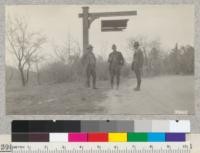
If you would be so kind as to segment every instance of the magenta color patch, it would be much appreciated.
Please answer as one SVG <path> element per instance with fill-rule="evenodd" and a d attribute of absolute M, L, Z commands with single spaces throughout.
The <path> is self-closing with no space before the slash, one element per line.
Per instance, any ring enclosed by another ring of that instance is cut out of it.
<path fill-rule="evenodd" d="M 69 133 L 68 136 L 68 141 L 71 142 L 87 142 L 87 133 Z"/>

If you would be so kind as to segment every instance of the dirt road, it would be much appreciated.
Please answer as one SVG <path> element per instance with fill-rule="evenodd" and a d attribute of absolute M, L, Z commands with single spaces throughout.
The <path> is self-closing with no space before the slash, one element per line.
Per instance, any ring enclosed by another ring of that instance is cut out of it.
<path fill-rule="evenodd" d="M 22 88 L 7 88 L 6 93 L 6 106 L 7 114 L 22 115 L 65 115 L 69 114 L 73 115 L 80 114 L 174 114 L 175 112 L 184 113 L 188 113 L 190 114 L 194 112 L 194 81 L 193 76 L 162 76 L 164 77 L 145 78 L 142 82 L 142 87 L 141 91 L 137 92 L 133 90 L 136 85 L 136 79 L 130 79 L 122 80 L 121 87 L 117 90 L 115 89 L 111 90 L 108 81 L 98 81 L 98 89 L 96 90 L 86 88 L 80 83 L 66 83 Z"/>
<path fill-rule="evenodd" d="M 107 105 L 107 113 L 110 114 L 162 114 L 187 113 L 189 114 L 194 112 L 194 82 L 190 76 L 171 76 L 169 77 L 161 77 L 149 78 L 143 79 L 142 84 L 142 88 L 139 92 L 133 90 L 136 85 L 136 79 L 130 79 L 124 82 L 121 86 L 119 90 L 110 90 L 107 94 L 107 99 L 101 105 Z"/>

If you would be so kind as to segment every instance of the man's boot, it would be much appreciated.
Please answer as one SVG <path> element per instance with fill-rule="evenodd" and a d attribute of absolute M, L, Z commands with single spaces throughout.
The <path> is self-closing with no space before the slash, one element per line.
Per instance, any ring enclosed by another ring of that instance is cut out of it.
<path fill-rule="evenodd" d="M 137 87 L 133 89 L 136 91 L 140 91 L 140 87 Z"/>
<path fill-rule="evenodd" d="M 96 84 L 95 82 L 93 85 L 93 89 L 97 89 Z"/>
<path fill-rule="evenodd" d="M 137 83 L 137 87 L 133 90 L 137 91 L 140 91 L 140 86 L 141 82 L 140 81 Z"/>

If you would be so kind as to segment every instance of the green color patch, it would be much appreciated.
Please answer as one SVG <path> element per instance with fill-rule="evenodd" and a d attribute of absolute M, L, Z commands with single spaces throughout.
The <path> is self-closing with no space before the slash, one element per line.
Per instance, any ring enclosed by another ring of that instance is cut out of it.
<path fill-rule="evenodd" d="M 127 141 L 130 142 L 147 142 L 148 141 L 148 137 L 147 133 L 127 133 Z"/>

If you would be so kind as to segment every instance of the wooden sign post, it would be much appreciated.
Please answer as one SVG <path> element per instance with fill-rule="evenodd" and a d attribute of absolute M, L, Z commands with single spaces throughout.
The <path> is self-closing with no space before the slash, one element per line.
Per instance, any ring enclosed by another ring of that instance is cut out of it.
<path fill-rule="evenodd" d="M 113 12 L 98 12 L 90 13 L 89 11 L 89 7 L 82 7 L 82 11 L 83 10 L 81 14 L 79 14 L 79 17 L 82 18 L 83 22 L 83 51 L 85 54 L 86 50 L 86 49 L 89 43 L 89 29 L 91 24 L 94 20 L 99 18 L 102 17 L 109 17 L 116 16 L 114 17 L 121 16 L 132 16 L 137 15 L 137 11 L 129 11 Z M 114 24 L 113 27 L 114 25 L 113 31 L 122 31 L 120 30 L 116 30 L 117 27 Z M 113 29 L 108 29 L 111 31 Z"/>

